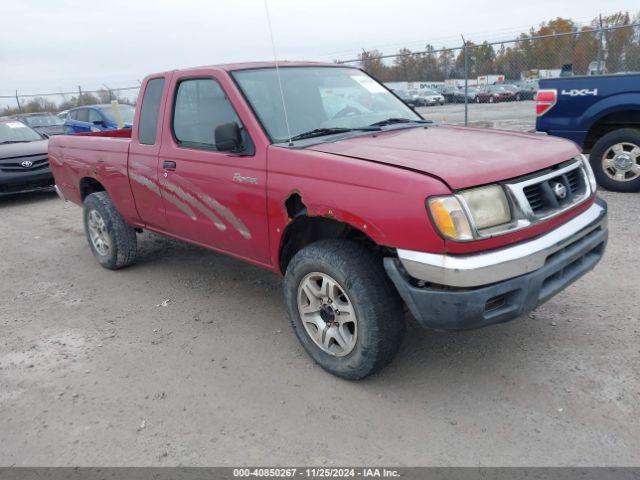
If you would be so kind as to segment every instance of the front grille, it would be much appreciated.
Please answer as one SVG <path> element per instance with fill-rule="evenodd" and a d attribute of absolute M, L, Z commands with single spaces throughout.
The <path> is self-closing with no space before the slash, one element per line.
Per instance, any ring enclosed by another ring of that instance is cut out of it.
<path fill-rule="evenodd" d="M 574 194 L 578 192 L 580 188 L 581 184 L 581 178 L 578 169 L 572 171 L 567 173 L 566 176 L 572 194 Z"/>
<path fill-rule="evenodd" d="M 523 190 L 533 212 L 537 213 L 543 209 L 544 209 L 544 205 L 542 197 L 542 193 L 539 184 L 535 184 L 524 188 Z"/>
<path fill-rule="evenodd" d="M 43 170 L 49 167 L 47 154 L 40 154 L 38 155 L 31 155 L 9 158 L 0 160 L 0 172 L 9 173 L 23 173 L 33 171 Z M 21 164 L 24 162 L 29 162 L 32 164 L 26 167 Z"/>
<path fill-rule="evenodd" d="M 528 181 L 526 186 L 522 187 L 522 192 L 528 203 L 531 210 L 535 217 L 544 217 L 559 212 L 580 201 L 585 198 L 585 195 L 588 191 L 588 186 L 579 164 L 576 164 L 575 168 L 554 176 L 550 174 L 543 175 L 541 181 L 537 182 Z"/>

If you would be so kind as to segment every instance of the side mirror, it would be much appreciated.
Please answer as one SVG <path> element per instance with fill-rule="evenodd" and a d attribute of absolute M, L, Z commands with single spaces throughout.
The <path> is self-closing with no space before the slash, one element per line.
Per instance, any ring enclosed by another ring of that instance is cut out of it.
<path fill-rule="evenodd" d="M 94 125 L 99 126 L 104 126 L 105 122 L 102 120 L 96 120 L 92 122 Z"/>
<path fill-rule="evenodd" d="M 216 127 L 214 132 L 215 144 L 218 151 L 235 152 L 240 150 L 242 143 L 241 131 L 239 125 L 235 122 L 230 122 L 232 123 L 223 124 Z"/>

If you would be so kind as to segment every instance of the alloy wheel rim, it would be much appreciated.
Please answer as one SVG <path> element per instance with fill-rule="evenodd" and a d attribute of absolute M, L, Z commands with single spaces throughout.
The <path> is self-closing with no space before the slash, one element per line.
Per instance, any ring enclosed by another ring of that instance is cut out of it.
<path fill-rule="evenodd" d="M 603 170 L 608 177 L 616 181 L 622 182 L 626 182 L 634 180 L 640 177 L 640 146 L 627 142 L 622 142 L 613 145 L 604 153 L 602 160 L 602 166 Z"/>
<path fill-rule="evenodd" d="M 95 250 L 102 256 L 107 256 L 111 249 L 111 239 L 107 231 L 106 223 L 100 213 L 96 210 L 91 210 L 88 214 L 88 229 L 91 242 Z"/>
<path fill-rule="evenodd" d="M 342 286 L 337 281 L 327 274 L 319 272 L 313 272 L 306 275 L 299 284 L 297 299 L 300 318 L 307 334 L 318 347 L 324 352 L 337 357 L 345 356 L 352 352 L 356 344 L 358 332 L 358 322 L 356 313 L 352 303 Z"/>

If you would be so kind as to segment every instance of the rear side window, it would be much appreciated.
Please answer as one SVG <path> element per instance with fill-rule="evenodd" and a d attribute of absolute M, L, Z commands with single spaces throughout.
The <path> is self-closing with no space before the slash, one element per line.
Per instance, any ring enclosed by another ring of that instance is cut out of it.
<path fill-rule="evenodd" d="M 88 121 L 92 123 L 96 122 L 100 122 L 104 120 L 103 119 L 99 112 L 93 109 L 88 109 Z"/>
<path fill-rule="evenodd" d="M 158 118 L 165 78 L 157 78 L 149 81 L 146 87 L 142 103 L 139 122 L 139 140 L 140 144 L 153 145 L 156 141 Z"/>
<path fill-rule="evenodd" d="M 215 149 L 214 131 L 217 126 L 231 122 L 235 122 L 242 127 L 241 123 L 230 102 L 218 82 L 211 79 L 194 79 L 182 81 L 178 87 L 175 100 L 173 116 L 173 129 L 176 140 L 182 145 L 196 148 Z"/>
<path fill-rule="evenodd" d="M 80 109 L 76 111 L 76 118 L 78 121 L 87 122 L 89 121 L 89 113 L 88 109 Z"/>

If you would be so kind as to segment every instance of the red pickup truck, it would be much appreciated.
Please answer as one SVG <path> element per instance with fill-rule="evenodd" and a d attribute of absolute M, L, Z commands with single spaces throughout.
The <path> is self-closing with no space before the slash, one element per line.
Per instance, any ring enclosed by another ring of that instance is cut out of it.
<path fill-rule="evenodd" d="M 85 230 L 91 250 L 99 263 L 112 270 L 131 264 L 136 256 L 136 232 L 146 229 L 237 257 L 284 276 L 284 296 L 295 333 L 310 356 L 327 371 L 347 379 L 363 378 L 388 364 L 400 346 L 405 326 L 404 304 L 421 325 L 440 330 L 462 330 L 508 321 L 537 307 L 594 267 L 603 255 L 607 239 L 606 204 L 596 197 L 596 185 L 589 165 L 574 143 L 541 135 L 436 125 L 423 119 L 386 88 L 359 69 L 330 64 L 290 62 L 222 65 L 158 73 L 144 79 L 132 129 L 51 138 L 48 155 L 60 197 L 83 206 Z"/>

